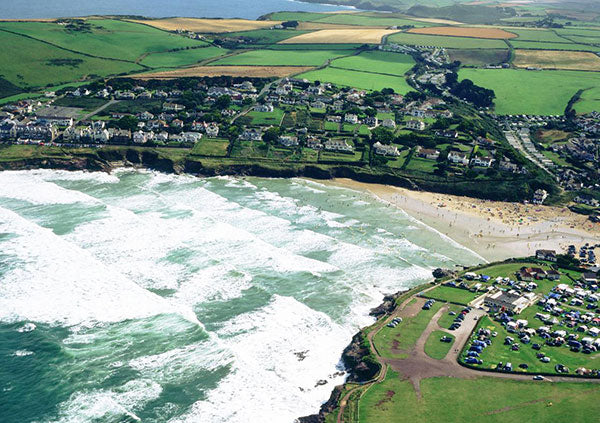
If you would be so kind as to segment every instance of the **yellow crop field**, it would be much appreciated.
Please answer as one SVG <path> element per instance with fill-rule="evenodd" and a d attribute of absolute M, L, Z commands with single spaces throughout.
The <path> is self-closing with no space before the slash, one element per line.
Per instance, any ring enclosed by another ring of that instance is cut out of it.
<path fill-rule="evenodd" d="M 376 44 L 380 43 L 383 36 L 399 32 L 398 30 L 375 29 L 371 28 L 359 28 L 355 29 L 327 29 L 301 35 L 281 41 L 280 44 L 322 44 L 365 43 Z"/>
<path fill-rule="evenodd" d="M 529 67 L 533 67 L 549 69 L 581 70 L 596 71 L 600 71 L 600 57 L 593 53 L 589 52 L 567 51 L 537 50 L 520 50 L 515 50 L 515 56 L 513 63 L 515 66 L 524 68 Z M 600 82 L 600 74 L 598 77 Z"/>
<path fill-rule="evenodd" d="M 150 73 L 130 76 L 134 78 L 147 80 L 150 79 L 172 79 L 186 77 L 212 77 L 216 76 L 249 77 L 262 77 L 266 78 L 273 77 L 283 77 L 302 73 L 313 69 L 312 67 L 296 66 L 195 66 L 169 71 Z"/>
<path fill-rule="evenodd" d="M 420 34 L 431 35 L 449 36 L 478 38 L 491 39 L 508 39 L 515 38 L 518 36 L 502 29 L 494 28 L 470 27 L 456 27 L 444 26 L 442 27 L 436 27 L 414 28 L 408 31 L 408 32 Z"/>
<path fill-rule="evenodd" d="M 259 29 L 271 27 L 280 23 L 276 21 L 259 21 L 239 19 L 207 19 L 185 18 L 170 18 L 168 19 L 142 20 L 133 20 L 133 22 L 149 25 L 164 30 L 169 31 L 184 30 L 202 33 L 221 33 L 242 31 Z"/>

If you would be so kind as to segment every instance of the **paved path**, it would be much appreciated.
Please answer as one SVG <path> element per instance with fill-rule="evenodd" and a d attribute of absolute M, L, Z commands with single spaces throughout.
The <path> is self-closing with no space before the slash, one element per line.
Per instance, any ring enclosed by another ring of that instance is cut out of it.
<path fill-rule="evenodd" d="M 102 111 L 108 107 L 119 102 L 118 100 L 112 99 L 106 103 L 98 108 L 87 114 L 75 122 L 74 121 L 74 126 L 75 126 L 80 122 L 88 119 L 94 116 Z"/>

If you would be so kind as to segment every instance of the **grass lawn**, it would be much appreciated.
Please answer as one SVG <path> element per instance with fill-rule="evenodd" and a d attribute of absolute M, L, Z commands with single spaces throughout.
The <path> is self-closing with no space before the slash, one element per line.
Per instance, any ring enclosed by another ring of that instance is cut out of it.
<path fill-rule="evenodd" d="M 355 150 L 352 154 L 339 152 L 325 151 L 321 151 L 319 161 L 328 161 L 349 162 L 357 162 L 361 160 L 362 156 L 362 151 L 357 151 Z"/>
<path fill-rule="evenodd" d="M 394 328 L 384 326 L 375 336 L 373 341 L 382 357 L 389 358 L 400 358 L 400 355 L 392 353 L 392 346 L 399 350 L 409 350 L 414 347 L 416 342 L 430 321 L 432 317 L 444 304 L 437 302 L 433 304 L 430 310 L 420 310 L 418 314 L 412 317 L 405 318 L 401 323 Z M 417 300 L 411 300 L 410 304 Z"/>
<path fill-rule="evenodd" d="M 444 358 L 450 350 L 454 342 L 454 336 L 447 333 L 443 331 L 437 330 L 432 332 L 426 341 L 424 348 L 426 354 L 432 358 L 440 360 Z M 452 337 L 452 342 L 443 342 L 439 340 L 444 336 Z"/>
<path fill-rule="evenodd" d="M 211 65 L 247 65 L 270 66 L 321 66 L 329 59 L 342 56 L 348 54 L 348 50 L 300 50 L 296 51 L 274 50 L 253 50 L 236 55 L 227 57 L 211 63 Z"/>
<path fill-rule="evenodd" d="M 340 124 L 328 121 L 325 121 L 324 124 L 324 130 L 329 131 L 338 132 L 339 128 L 340 128 Z"/>
<path fill-rule="evenodd" d="M 453 304 L 448 304 L 448 311 L 442 314 L 438 320 L 438 326 L 445 328 L 449 328 L 453 322 L 457 315 L 452 315 L 449 313 L 453 312 L 457 314 L 463 310 L 464 306 Z"/>
<path fill-rule="evenodd" d="M 252 118 L 252 125 L 261 126 L 265 126 L 272 125 L 279 126 L 281 122 L 284 115 L 284 111 L 280 109 L 275 108 L 273 112 L 267 112 L 251 111 L 246 115 Z"/>
<path fill-rule="evenodd" d="M 268 150 L 268 146 L 265 142 L 259 141 L 244 141 L 236 140 L 233 146 L 231 154 L 232 157 L 263 158 L 267 156 Z"/>
<path fill-rule="evenodd" d="M 325 69 L 306 72 L 298 76 L 298 78 L 305 78 L 311 81 L 315 81 L 330 82 L 335 84 L 369 90 L 381 90 L 384 88 L 393 88 L 395 92 L 404 94 L 411 90 L 404 77 L 385 75 L 334 68 L 325 68 Z"/>
<path fill-rule="evenodd" d="M 411 56 L 404 54 L 376 51 L 366 51 L 357 56 L 346 57 L 333 61 L 332 66 L 338 68 L 362 71 L 370 71 L 376 73 L 387 74 L 391 75 L 402 76 L 414 66 L 415 62 Z"/>
<path fill-rule="evenodd" d="M 600 109 L 600 86 L 597 84 L 595 87 L 585 90 L 581 96 L 581 98 L 575 105 L 574 109 L 579 113 L 589 113 Z"/>
<path fill-rule="evenodd" d="M 104 76 L 141 71 L 142 67 L 135 64 L 86 56 L 68 51 L 22 36 L 0 31 L 0 41 L 4 47 L 0 51 L 0 74 L 11 83 L 22 88 L 40 87 L 63 84 L 93 75 Z"/>
<path fill-rule="evenodd" d="M 145 57 L 141 62 L 144 65 L 156 68 L 171 67 L 178 67 L 197 63 L 207 59 L 220 56 L 228 53 L 228 51 L 217 47 L 204 47 L 200 48 L 182 50 L 174 52 L 152 53 Z"/>
<path fill-rule="evenodd" d="M 539 71 L 534 71 L 510 69 L 462 69 L 459 73 L 459 79 L 470 79 L 476 84 L 494 90 L 496 95 L 495 103 L 497 114 L 522 114 L 561 115 L 571 97 L 580 89 L 593 88 L 579 111 L 594 107 L 600 109 L 600 98 L 598 85 L 599 75 L 594 72 L 570 71 L 555 71 L 551 70 Z"/>
<path fill-rule="evenodd" d="M 229 141 L 225 139 L 218 139 L 202 138 L 192 149 L 191 155 L 196 155 L 222 157 L 226 156 L 229 143 Z"/>
<path fill-rule="evenodd" d="M 520 423 L 526 421 L 546 422 L 561 421 L 593 422 L 600 409 L 600 403 L 596 400 L 600 394 L 600 385 L 589 383 L 543 383 L 532 381 L 517 381 L 483 377 L 469 380 L 446 377 L 423 379 L 420 384 L 422 398 L 418 399 L 410 382 L 402 379 L 392 371 L 388 371 L 384 381 L 369 388 L 359 401 L 360 423 L 413 423 L 478 421 L 505 423 Z"/>
<path fill-rule="evenodd" d="M 426 159 L 413 156 L 410 161 L 407 167 L 407 170 L 411 170 L 420 171 L 426 173 L 431 173 L 435 170 L 434 166 L 438 163 L 434 160 Z"/>
<path fill-rule="evenodd" d="M 0 22 L 0 28 L 27 35 L 69 49 L 95 56 L 134 61 L 144 54 L 155 52 L 162 52 L 180 48 L 202 46 L 208 43 L 173 34 L 145 25 L 117 20 L 105 19 L 94 19 L 86 21 L 93 26 L 90 32 L 66 30 L 64 26 L 48 22 Z"/>
<path fill-rule="evenodd" d="M 464 37 L 455 37 L 417 34 L 401 32 L 403 33 L 392 34 L 388 38 L 388 43 L 394 43 L 412 45 L 431 46 L 448 48 L 467 49 L 483 49 L 487 48 L 496 49 L 502 49 L 507 47 L 506 43 L 502 40 L 488 39 L 480 39 Z"/>
<path fill-rule="evenodd" d="M 411 25 L 417 27 L 431 26 L 431 24 L 402 18 L 398 18 L 392 17 L 393 18 L 381 17 L 374 17 L 348 13 L 342 14 L 326 14 L 325 17 L 317 19 L 318 22 L 350 25 L 371 26 L 381 26 L 386 27 Z"/>
<path fill-rule="evenodd" d="M 481 293 L 474 293 L 465 289 L 458 288 L 440 285 L 422 295 L 425 297 L 450 302 L 466 305 L 473 300 L 483 294 Z"/>

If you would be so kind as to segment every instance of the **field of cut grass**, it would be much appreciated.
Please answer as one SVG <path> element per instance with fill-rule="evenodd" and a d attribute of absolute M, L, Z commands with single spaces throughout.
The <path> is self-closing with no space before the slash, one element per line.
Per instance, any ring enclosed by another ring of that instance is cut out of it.
<path fill-rule="evenodd" d="M 166 68 L 177 67 L 194 64 L 212 58 L 224 55 L 228 53 L 228 51 L 217 47 L 202 47 L 204 48 L 187 49 L 174 52 L 158 53 L 153 53 L 146 56 L 141 62 L 141 64 L 151 67 L 158 68 Z"/>
<path fill-rule="evenodd" d="M 202 138 L 192 149 L 191 154 L 194 155 L 210 156 L 219 157 L 226 157 L 229 141 L 225 139 L 218 139 Z"/>
<path fill-rule="evenodd" d="M 518 381 L 494 378 L 463 379 L 446 377 L 422 379 L 420 383 L 421 398 L 418 398 L 410 381 L 401 379 L 398 374 L 389 370 L 384 381 L 369 388 L 359 401 L 359 414 L 361 423 L 427 423 L 433 420 L 442 422 L 460 422 L 478 420 L 488 423 L 520 423 L 524 421 L 550 422 L 555 421 L 569 421 L 590 422 L 594 420 L 593 416 L 600 411 L 600 404 L 596 399 L 600 393 L 600 385 L 592 383 L 543 383 L 532 381 Z"/>
<path fill-rule="evenodd" d="M 309 71 L 298 76 L 313 81 L 317 81 L 330 82 L 335 84 L 369 90 L 381 90 L 384 88 L 392 88 L 398 93 L 405 93 L 411 90 L 411 88 L 403 77 L 376 74 L 372 73 L 355 71 L 343 69 L 329 68 L 319 70 Z"/>
<path fill-rule="evenodd" d="M 587 70 L 594 71 L 600 70 L 600 56 L 590 52 L 568 51 L 540 50 L 515 50 L 515 56 L 513 62 L 515 66 L 524 68 L 529 67 L 537 67 L 547 69 Z M 600 75 L 598 77 L 600 81 Z"/>
<path fill-rule="evenodd" d="M 450 350 L 453 344 L 454 340 L 454 336 L 447 333 L 443 331 L 437 330 L 431 333 L 426 341 L 424 348 L 425 352 L 429 357 L 440 360 L 444 358 Z M 442 342 L 440 339 L 444 336 L 452 338 L 452 342 Z"/>
<path fill-rule="evenodd" d="M 440 27 L 435 27 L 411 29 L 407 32 L 413 33 L 429 35 L 449 36 L 456 37 L 467 37 L 487 39 L 506 39 L 515 38 L 516 34 L 506 31 L 502 29 L 494 28 L 462 27 L 448 26 L 444 26 Z"/>
<path fill-rule="evenodd" d="M 186 30 L 191 31 L 205 33 L 220 33 L 244 31 L 270 27 L 280 22 L 268 21 L 262 21 L 239 19 L 210 19 L 188 18 L 168 18 L 166 19 L 142 20 L 135 20 L 131 21 L 151 26 L 166 31 Z"/>
<path fill-rule="evenodd" d="M 62 26 L 55 23 L 39 22 L 0 22 L 0 29 L 6 30 L 26 35 L 68 49 L 94 56 L 124 60 L 134 61 L 145 54 L 153 52 L 162 52 L 180 48 L 208 45 L 204 42 L 164 32 L 151 27 L 134 23 L 116 20 L 103 19 L 95 20 L 87 20 L 92 26 L 92 32 L 74 31 L 69 31 Z"/>
<path fill-rule="evenodd" d="M 589 51 L 594 52 L 599 51 L 600 48 L 588 45 L 583 44 L 567 43 L 559 43 L 541 42 L 527 41 L 509 40 L 512 46 L 517 49 L 553 50 L 574 51 Z"/>
<path fill-rule="evenodd" d="M 533 71 L 510 69 L 462 69 L 459 73 L 459 79 L 470 79 L 478 85 L 494 90 L 496 95 L 496 112 L 500 114 L 528 114 L 551 115 L 562 114 L 570 98 L 580 89 L 594 88 L 590 97 L 586 97 L 584 105 L 588 109 L 593 107 L 600 110 L 600 100 L 594 100 L 593 94 L 598 88 L 598 74 L 593 72 L 561 71 Z"/>
<path fill-rule="evenodd" d="M 221 59 L 213 63 L 215 65 L 247 65 L 270 66 L 320 66 L 326 63 L 327 60 L 342 56 L 347 55 L 349 51 L 343 50 L 301 50 L 295 51 L 273 50 L 253 50 Z"/>
<path fill-rule="evenodd" d="M 283 110 L 275 108 L 273 112 L 267 112 L 251 111 L 246 115 L 252 118 L 252 125 L 258 125 L 263 126 L 270 125 L 279 126 L 284 114 Z"/>
<path fill-rule="evenodd" d="M 4 32 L 0 32 L 0 41 L 3 46 L 0 50 L 0 75 L 9 82 L 21 88 L 41 87 L 58 85 L 82 79 L 92 75 L 103 76 L 113 75 L 143 70 L 136 64 L 105 59 L 94 58 L 71 52 L 25 37 Z"/>
<path fill-rule="evenodd" d="M 281 44 L 309 44 L 318 43 L 330 44 L 345 43 L 376 44 L 380 43 L 383 36 L 393 34 L 398 30 L 376 29 L 370 29 L 357 27 L 357 29 L 326 29 L 304 34 L 282 41 Z"/>
<path fill-rule="evenodd" d="M 356 56 L 352 56 L 334 60 L 331 65 L 332 67 L 361 71 L 368 71 L 376 73 L 387 74 L 401 76 L 410 70 L 415 64 L 414 60 L 411 56 L 404 54 L 393 53 L 377 51 L 367 51 Z"/>
<path fill-rule="evenodd" d="M 322 13 L 300 12 L 277 12 L 269 15 L 269 19 L 272 21 L 290 21 L 295 20 L 299 22 L 319 20 L 328 16 L 328 14 Z"/>
<path fill-rule="evenodd" d="M 410 45 L 427 46 L 464 49 L 484 49 L 488 48 L 497 49 L 507 48 L 506 43 L 502 40 L 469 38 L 465 37 L 448 37 L 432 35 L 426 35 L 402 32 L 404 33 L 400 33 L 394 34 L 388 37 L 388 42 L 393 43 Z"/>
<path fill-rule="evenodd" d="M 575 110 L 579 113 L 588 113 L 600 110 L 600 86 L 597 85 L 593 88 L 591 88 L 583 92 L 579 101 L 575 105 Z"/>

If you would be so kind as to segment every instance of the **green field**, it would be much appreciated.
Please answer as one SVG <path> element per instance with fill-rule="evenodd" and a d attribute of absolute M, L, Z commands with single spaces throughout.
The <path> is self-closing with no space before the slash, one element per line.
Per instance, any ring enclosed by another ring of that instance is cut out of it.
<path fill-rule="evenodd" d="M 428 35 L 408 33 L 396 33 L 398 34 L 393 34 L 388 37 L 388 42 L 392 43 L 412 45 L 431 46 L 448 48 L 471 49 L 483 49 L 487 48 L 498 49 L 502 49 L 507 47 L 506 43 L 501 40 L 483 39 L 479 39 L 464 37 L 448 37 L 432 35 Z"/>
<path fill-rule="evenodd" d="M 148 53 L 169 51 L 174 49 L 207 45 L 202 41 L 194 40 L 156 29 L 149 26 L 117 20 L 102 19 L 92 20 L 87 21 L 92 25 L 92 30 L 88 32 L 82 31 L 68 31 L 62 26 L 55 23 L 39 22 L 0 22 L 0 29 L 27 35 L 63 48 L 99 57 L 133 61 Z"/>
<path fill-rule="evenodd" d="M 209 156 L 222 157 L 226 156 L 229 143 L 229 141 L 225 139 L 218 139 L 202 138 L 192 149 L 191 154 L 194 155 Z"/>
<path fill-rule="evenodd" d="M 253 50 L 236 55 L 230 56 L 211 63 L 211 65 L 246 65 L 269 66 L 320 66 L 330 59 L 348 54 L 347 50 L 303 50 L 293 51 L 271 50 Z"/>
<path fill-rule="evenodd" d="M 437 302 L 433 304 L 430 310 L 420 310 L 415 316 L 406 318 L 394 328 L 384 326 L 375 336 L 373 341 L 382 357 L 389 358 L 398 358 L 398 354 L 392 353 L 392 347 L 398 350 L 407 351 L 412 349 L 433 316 L 444 304 Z M 413 300 L 408 304 L 413 304 Z"/>
<path fill-rule="evenodd" d="M 334 60 L 331 65 L 332 67 L 362 71 L 368 71 L 380 74 L 387 74 L 391 75 L 402 76 L 412 68 L 415 64 L 414 60 L 411 56 L 404 54 L 376 51 L 366 51 L 359 55 L 346 57 Z"/>
<path fill-rule="evenodd" d="M 481 293 L 475 293 L 468 290 L 441 285 L 423 294 L 424 297 L 455 303 L 466 305 L 473 300 L 483 294 Z"/>
<path fill-rule="evenodd" d="M 50 85 L 58 85 L 81 79 L 92 75 L 105 76 L 139 71 L 143 68 L 135 64 L 114 60 L 102 59 L 86 56 L 52 46 L 39 41 L 5 32 L 0 32 L 0 39 L 4 47 L 0 51 L 0 74 L 11 83 L 21 88 L 42 87 Z"/>
<path fill-rule="evenodd" d="M 596 401 L 600 393 L 600 385 L 592 383 L 543 383 L 531 381 L 517 381 L 483 377 L 469 380 L 453 378 L 431 378 L 420 380 L 421 399 L 417 397 L 410 381 L 402 380 L 394 371 L 388 371 L 384 381 L 369 388 L 360 400 L 359 407 L 360 423 L 413 423 L 478 421 L 496 423 L 521 423 L 525 421 L 546 422 L 592 422 L 600 411 L 600 402 Z"/>
<path fill-rule="evenodd" d="M 600 86 L 597 85 L 593 88 L 591 88 L 583 92 L 579 101 L 575 104 L 574 109 L 579 113 L 589 113 L 593 111 L 598 111 L 600 108 Z"/>
<path fill-rule="evenodd" d="M 497 64 L 509 61 L 510 58 L 508 49 L 453 49 L 448 51 L 451 61 L 460 61 L 462 65 L 481 66 L 489 64 Z"/>
<path fill-rule="evenodd" d="M 312 21 L 327 17 L 327 14 L 322 13 L 300 12 L 277 12 L 269 15 L 269 20 L 282 21 L 288 21 L 295 20 L 300 22 L 307 21 Z"/>
<path fill-rule="evenodd" d="M 275 108 L 273 112 L 266 112 L 252 111 L 247 114 L 252 120 L 252 125 L 261 126 L 266 126 L 270 125 L 279 126 L 283 118 L 284 114 L 283 110 Z"/>
<path fill-rule="evenodd" d="M 496 95 L 496 113 L 501 114 L 523 114 L 556 115 L 562 114 L 570 98 L 580 89 L 595 88 L 585 98 L 581 105 L 581 112 L 585 109 L 600 109 L 600 97 L 598 87 L 600 78 L 598 73 L 592 72 L 570 71 L 533 71 L 509 69 L 461 69 L 458 76 L 461 80 L 467 78 L 481 86 L 494 90 Z"/>
<path fill-rule="evenodd" d="M 433 160 L 413 156 L 408 164 L 406 168 L 409 170 L 418 171 L 426 173 L 432 173 L 435 169 L 437 162 Z"/>
<path fill-rule="evenodd" d="M 587 51 L 596 52 L 600 51 L 600 47 L 596 47 L 588 45 L 583 44 L 567 43 L 568 42 L 562 43 L 538 42 L 532 41 L 518 41 L 510 40 L 511 45 L 515 48 L 520 49 L 550 50 L 578 51 Z"/>
<path fill-rule="evenodd" d="M 177 67 L 194 64 L 211 58 L 227 54 L 227 50 L 222 49 L 215 47 L 203 47 L 201 48 L 187 49 L 174 52 L 152 53 L 146 56 L 141 62 L 144 65 L 156 68 L 164 68 Z"/>
<path fill-rule="evenodd" d="M 453 344 L 454 340 L 454 336 L 447 333 L 443 331 L 437 330 L 431 333 L 426 341 L 424 348 L 425 352 L 429 357 L 440 360 L 446 356 L 450 350 Z M 439 340 L 444 336 L 452 338 L 452 342 L 445 343 Z"/>
<path fill-rule="evenodd" d="M 507 29 L 509 32 L 517 34 L 519 37 L 512 40 L 527 41 L 550 42 L 564 43 L 568 43 L 568 40 L 566 40 L 557 35 L 553 30 L 546 30 L 524 29 L 511 29 Z"/>
<path fill-rule="evenodd" d="M 315 20 L 319 22 L 339 24 L 366 26 L 382 26 L 384 27 L 399 26 L 397 27 L 410 25 L 417 27 L 432 26 L 430 24 L 423 22 L 401 18 L 386 18 L 382 13 L 381 17 L 373 17 L 355 14 L 328 14 L 324 17 Z"/>
<path fill-rule="evenodd" d="M 381 90 L 384 88 L 392 88 L 398 93 L 405 93 L 411 90 L 411 88 L 403 77 L 399 77 L 387 75 L 382 75 L 366 72 L 360 72 L 343 69 L 329 68 L 319 70 L 311 71 L 301 74 L 298 77 L 314 81 L 318 80 L 324 82 L 329 82 L 340 85 L 368 90 Z"/>
<path fill-rule="evenodd" d="M 238 37 L 243 37 L 252 40 L 253 44 L 260 45 L 268 45 L 275 44 L 289 38 L 307 33 L 309 31 L 287 30 L 258 29 L 254 30 L 235 32 L 227 33 L 227 38 Z"/>

